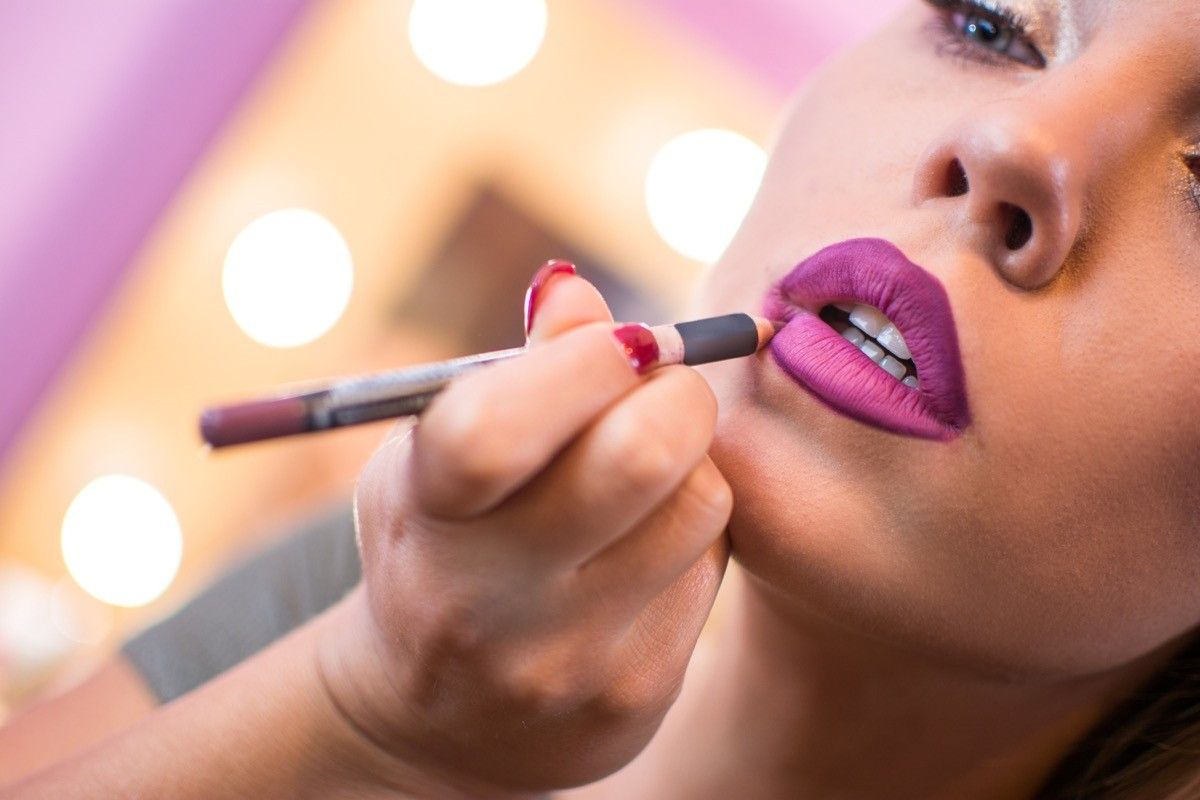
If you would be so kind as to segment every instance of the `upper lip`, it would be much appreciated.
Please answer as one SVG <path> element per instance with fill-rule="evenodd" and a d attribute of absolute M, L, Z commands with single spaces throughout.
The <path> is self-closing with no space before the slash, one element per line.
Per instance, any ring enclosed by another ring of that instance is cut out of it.
<path fill-rule="evenodd" d="M 963 369 L 954 319 L 947 294 L 938 279 L 907 258 L 896 245 L 882 239 L 862 238 L 827 247 L 804 260 L 778 282 L 768 295 L 765 312 L 770 318 L 788 321 L 801 312 L 816 314 L 827 304 L 847 302 L 875 306 L 897 326 L 909 347 L 920 382 L 920 409 L 935 417 L 952 437 L 970 425 Z"/>

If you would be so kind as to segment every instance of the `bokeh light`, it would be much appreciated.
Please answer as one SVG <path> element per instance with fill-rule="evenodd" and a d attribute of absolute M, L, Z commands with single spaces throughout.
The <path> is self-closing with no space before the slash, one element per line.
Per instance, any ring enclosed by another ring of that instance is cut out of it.
<path fill-rule="evenodd" d="M 62 635 L 50 622 L 53 599 L 53 584 L 46 577 L 26 566 L 17 563 L 0 561 L 0 701 L 2 701 L 6 681 L 17 686 L 30 685 L 75 647 L 75 643 Z"/>
<path fill-rule="evenodd" d="M 673 249 L 685 256 L 706 263 L 715 261 L 729 244 L 750 207 L 761 181 L 766 162 L 766 152 L 755 142 L 736 132 L 720 129 L 702 129 L 680 135 L 666 143 L 653 158 L 646 177 L 645 198 L 648 212 L 655 230 Z"/>
<path fill-rule="evenodd" d="M 417 59 L 435 75 L 451 83 L 464 86 L 486 86 L 508 79 L 528 65 L 540 49 L 547 28 L 547 8 L 545 0 L 414 0 L 409 19 L 409 38 Z"/>
<path fill-rule="evenodd" d="M 291 208 L 271 212 L 249 223 L 234 239 L 225 258 L 222 281 L 226 304 L 238 326 L 253 340 L 267 346 L 281 348 L 301 346 L 320 337 L 335 325 L 345 311 L 352 291 L 354 279 L 353 259 L 347 243 L 336 227 L 322 215 L 307 209 Z"/>
<path fill-rule="evenodd" d="M 158 598 L 168 587 L 178 571 L 182 554 L 182 532 L 177 516 L 167 499 L 153 486 L 133 476 L 113 474 L 95 478 L 77 494 L 64 515 L 61 534 L 62 553 L 69 575 L 90 595 L 112 605 L 130 607 L 145 605 Z"/>

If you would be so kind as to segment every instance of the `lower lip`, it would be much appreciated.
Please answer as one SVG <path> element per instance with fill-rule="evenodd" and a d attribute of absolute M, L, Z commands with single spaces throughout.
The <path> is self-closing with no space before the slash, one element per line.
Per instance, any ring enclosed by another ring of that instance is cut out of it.
<path fill-rule="evenodd" d="M 883 370 L 818 316 L 807 310 L 796 310 L 787 323 L 772 340 L 771 350 L 776 362 L 790 377 L 832 409 L 857 420 L 895 433 L 926 439 L 945 441 L 958 437 L 959 431 L 939 419 L 932 411 L 919 391 L 905 386 Z"/>

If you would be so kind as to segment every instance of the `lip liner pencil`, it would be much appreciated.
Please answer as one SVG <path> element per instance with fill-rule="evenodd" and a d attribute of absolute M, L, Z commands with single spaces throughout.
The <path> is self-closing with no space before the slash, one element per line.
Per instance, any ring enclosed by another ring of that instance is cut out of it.
<path fill-rule="evenodd" d="M 485 366 L 518 357 L 527 351 L 522 347 L 462 357 L 440 362 L 340 379 L 296 393 L 282 394 L 204 410 L 199 421 L 202 440 L 215 448 L 337 428 L 401 416 L 418 415 L 452 379 Z M 633 365 L 642 373 L 667 364 L 695 365 L 756 354 L 773 337 L 780 324 L 747 314 L 741 313 L 653 327 L 637 324 L 620 326 L 613 331 Z"/>

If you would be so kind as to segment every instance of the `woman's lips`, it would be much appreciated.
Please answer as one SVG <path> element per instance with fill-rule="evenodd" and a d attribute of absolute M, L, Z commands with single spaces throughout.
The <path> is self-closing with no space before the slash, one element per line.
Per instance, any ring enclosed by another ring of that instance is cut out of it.
<path fill-rule="evenodd" d="M 880 239 L 856 239 L 829 246 L 803 261 L 773 287 L 766 298 L 764 312 L 769 318 L 787 323 L 770 343 L 775 361 L 787 374 L 831 408 L 853 418 L 896 433 L 943 441 L 958 437 L 970 423 L 962 363 L 951 309 L 945 290 L 933 276 L 906 258 L 894 244 Z M 855 303 L 873 306 L 895 323 L 908 345 L 918 373 L 920 389 L 908 388 L 883 370 L 818 316 L 820 309 L 832 303 Z"/>

